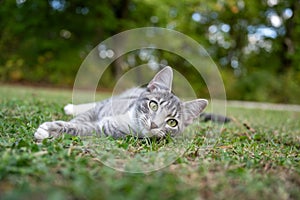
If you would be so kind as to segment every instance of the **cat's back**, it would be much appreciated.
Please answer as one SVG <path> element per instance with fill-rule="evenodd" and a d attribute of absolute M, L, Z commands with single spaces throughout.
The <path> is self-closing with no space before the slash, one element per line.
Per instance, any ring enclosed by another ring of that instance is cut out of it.
<path fill-rule="evenodd" d="M 114 99 L 122 99 L 135 100 L 140 97 L 140 95 L 147 89 L 143 88 L 135 87 L 137 88 L 133 88 L 126 90 L 118 95 L 111 97 Z"/>
<path fill-rule="evenodd" d="M 133 108 L 133 107 L 138 99 L 142 93 L 146 91 L 146 89 L 144 88 L 133 88 L 128 90 L 127 90 L 119 94 L 114 95 L 110 98 L 101 102 L 99 102 L 96 109 L 99 117 L 102 117 L 116 115 L 124 114 L 129 111 L 129 109 Z"/>

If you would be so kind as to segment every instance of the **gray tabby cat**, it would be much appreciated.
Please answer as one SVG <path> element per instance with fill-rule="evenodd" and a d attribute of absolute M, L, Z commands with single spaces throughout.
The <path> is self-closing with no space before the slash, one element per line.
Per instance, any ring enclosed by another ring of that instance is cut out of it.
<path fill-rule="evenodd" d="M 176 96 L 171 91 L 173 76 L 173 72 L 171 67 L 165 67 L 155 75 L 146 88 L 134 88 L 126 91 L 118 96 L 107 99 L 96 103 L 94 107 L 83 113 L 79 113 L 75 118 L 68 122 L 62 121 L 46 122 L 40 125 L 34 135 L 37 140 L 41 140 L 50 137 L 56 137 L 64 133 L 70 134 L 76 136 L 88 136 L 96 134 L 100 136 L 111 136 L 115 138 L 122 138 L 128 135 L 133 135 L 140 138 L 147 137 L 156 137 L 160 138 L 168 135 L 174 136 L 180 133 L 198 117 L 208 104 L 207 100 L 203 99 L 199 99 L 183 102 Z M 88 107 L 93 104 L 85 104 L 81 105 L 70 105 L 64 108 L 69 114 L 73 114 L 76 107 Z"/>

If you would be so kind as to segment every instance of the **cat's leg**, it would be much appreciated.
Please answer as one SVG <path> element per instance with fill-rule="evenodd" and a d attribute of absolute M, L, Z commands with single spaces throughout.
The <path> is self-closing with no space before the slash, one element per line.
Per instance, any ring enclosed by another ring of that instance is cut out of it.
<path fill-rule="evenodd" d="M 96 103 L 88 103 L 86 104 L 81 104 L 77 105 L 71 104 L 67 104 L 64 108 L 65 114 L 70 115 L 78 115 L 83 113 L 95 107 L 96 105 Z"/>
<path fill-rule="evenodd" d="M 134 129 L 135 126 L 130 126 L 130 118 L 126 115 L 109 117 L 105 117 L 100 120 L 95 120 L 95 116 L 93 113 L 93 109 L 87 112 L 78 116 L 69 122 L 62 121 L 46 122 L 40 125 L 34 135 L 36 139 L 40 140 L 51 137 L 57 137 L 64 133 L 65 133 L 77 136 L 89 136 L 93 135 L 104 136 L 111 136 L 115 138 L 122 138 L 128 135 L 137 135 Z"/>
<path fill-rule="evenodd" d="M 104 117 L 98 124 L 98 130 L 100 131 L 100 135 L 109 136 L 111 136 L 115 138 L 123 138 L 127 136 L 127 135 L 134 134 L 134 131 L 128 123 L 129 120 L 128 117 L 126 121 L 122 120 L 121 121 L 119 116 L 115 116 L 113 117 Z M 99 132 L 98 133 L 99 135 Z"/>
<path fill-rule="evenodd" d="M 46 122 L 40 125 L 36 132 L 35 131 L 34 137 L 38 140 L 40 140 L 51 137 L 57 137 L 65 133 L 70 134 L 76 136 L 90 136 L 94 135 L 103 136 L 111 136 L 115 138 L 122 138 L 130 134 L 134 134 L 134 132 L 127 123 L 123 121 L 119 121 L 119 120 L 112 117 L 105 117 L 99 122 L 80 122 L 72 121 L 68 122 L 62 121 Z"/>
<path fill-rule="evenodd" d="M 39 140 L 40 140 L 51 137 L 57 137 L 65 133 L 68 134 L 76 136 L 90 136 L 98 132 L 100 132 L 99 128 L 98 123 L 94 122 L 90 122 L 76 123 L 61 121 L 56 121 L 52 122 L 46 122 L 40 125 L 36 132 L 35 131 L 34 137 Z"/>
<path fill-rule="evenodd" d="M 92 109 L 84 113 L 80 114 L 70 121 L 68 122 L 62 121 L 46 122 L 40 125 L 36 132 L 35 133 L 35 138 L 40 140 L 43 139 L 50 137 L 56 137 L 64 133 L 70 134 L 73 135 L 78 135 L 82 136 L 91 135 L 92 132 L 100 132 L 97 128 L 97 123 L 98 119 L 94 109 Z"/>

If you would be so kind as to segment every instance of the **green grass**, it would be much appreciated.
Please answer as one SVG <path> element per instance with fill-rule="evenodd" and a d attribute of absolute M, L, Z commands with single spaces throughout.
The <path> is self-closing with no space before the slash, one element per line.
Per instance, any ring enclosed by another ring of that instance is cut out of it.
<path fill-rule="evenodd" d="M 96 141 L 83 138 L 67 136 L 45 140 L 40 144 L 35 143 L 33 136 L 35 130 L 42 122 L 60 119 L 67 120 L 71 118 L 63 114 L 62 105 L 71 102 L 72 96 L 70 91 L 48 90 L 1 86 L 0 91 L 0 199 L 300 199 L 300 168 L 299 164 L 300 136 L 300 112 L 293 112 L 271 111 L 228 107 L 228 115 L 235 117 L 234 121 L 222 127 L 211 123 L 197 123 L 186 132 L 194 134 L 186 138 L 185 143 L 181 143 L 176 140 L 168 139 L 159 141 L 151 140 L 138 140 L 134 138 L 127 138 L 123 140 L 113 140 L 109 138 L 100 138 Z M 126 171 L 139 172 L 146 168 L 153 172 L 139 173 L 128 173 L 115 170 L 105 165 L 122 166 Z M 161 170 L 151 170 L 164 166 Z"/>

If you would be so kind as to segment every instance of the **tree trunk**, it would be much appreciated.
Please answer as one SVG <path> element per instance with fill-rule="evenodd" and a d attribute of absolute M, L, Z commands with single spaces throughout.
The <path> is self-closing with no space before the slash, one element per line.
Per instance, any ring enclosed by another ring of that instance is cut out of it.
<path fill-rule="evenodd" d="M 288 71 L 293 65 L 293 54 L 295 54 L 295 48 L 297 41 L 298 34 L 296 37 L 295 33 L 297 24 L 297 21 L 299 13 L 299 2 L 294 0 L 290 8 L 293 12 L 293 16 L 291 18 L 286 21 L 286 33 L 282 41 L 282 64 L 280 68 L 279 69 L 279 73 L 284 73 Z"/>
<path fill-rule="evenodd" d="M 112 1 L 111 6 L 114 12 L 115 17 L 120 21 L 126 19 L 128 16 L 128 8 L 130 1 L 131 0 L 121 0 L 119 1 L 115 1 L 117 2 Z M 112 67 L 112 73 L 114 77 L 118 80 L 121 76 L 123 72 L 123 70 L 124 62 L 125 62 L 123 57 L 119 57 L 113 62 Z M 120 22 L 118 28 L 118 29 L 114 31 L 113 35 L 123 31 L 124 28 Z M 124 41 L 116 41 L 116 44 L 113 46 L 119 46 L 122 50 L 121 46 Z M 115 55 L 120 55 L 117 48 L 116 50 L 115 48 Z"/>

